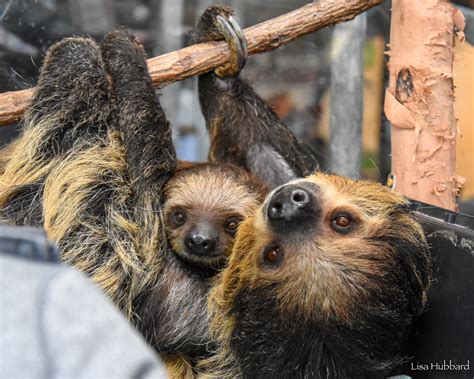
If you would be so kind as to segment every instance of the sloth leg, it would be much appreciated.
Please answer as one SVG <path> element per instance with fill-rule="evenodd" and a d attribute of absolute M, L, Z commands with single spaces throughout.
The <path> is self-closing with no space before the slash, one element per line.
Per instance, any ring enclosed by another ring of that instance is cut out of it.
<path fill-rule="evenodd" d="M 98 56 L 98 49 L 94 41 L 84 38 L 67 38 L 49 48 L 45 58 L 40 73 L 35 95 L 25 117 L 25 133 L 35 130 L 44 135 L 44 139 L 40 143 L 39 152 L 47 159 L 66 153 L 75 147 L 80 141 L 93 139 L 97 136 L 104 136 L 111 116 L 111 102 L 109 96 L 110 90 L 106 76 Z"/>
<path fill-rule="evenodd" d="M 199 76 L 199 96 L 201 107 L 211 137 L 210 161 L 235 164 L 252 172 L 273 188 L 296 177 L 308 175 L 317 168 L 317 161 L 308 148 L 298 142 L 287 126 L 282 122 L 271 108 L 253 89 L 247 82 L 240 78 L 239 73 L 245 62 L 247 48 L 244 35 L 233 17 L 233 10 L 227 6 L 211 5 L 202 15 L 197 26 L 198 35 L 201 41 L 226 39 L 232 52 L 231 63 L 217 69 L 212 73 Z"/>
<path fill-rule="evenodd" d="M 115 31 L 106 35 L 100 46 L 100 52 L 106 71 L 110 78 L 116 100 L 117 112 L 116 126 L 123 142 L 124 154 L 126 161 L 129 186 L 128 190 L 131 194 L 132 211 L 135 227 L 133 243 L 136 247 L 136 253 L 139 258 L 142 274 L 133 276 L 139 279 L 132 278 L 129 301 L 133 301 L 136 295 L 142 292 L 147 285 L 152 284 L 161 268 L 163 256 L 168 248 L 160 209 L 163 196 L 163 187 L 176 168 L 176 158 L 171 136 L 170 126 L 155 94 L 147 68 L 143 49 L 139 41 L 128 31 Z"/>
<path fill-rule="evenodd" d="M 175 157 L 168 123 L 155 96 L 147 70 L 142 47 L 132 35 L 124 31 L 108 33 L 100 45 L 100 59 L 109 82 L 114 103 L 113 114 L 105 146 L 95 145 L 80 154 L 48 178 L 48 212 L 45 223 L 54 239 L 58 242 L 64 258 L 82 271 L 87 272 L 129 317 L 134 316 L 134 301 L 137 295 L 154 282 L 161 268 L 161 258 L 167 246 L 159 208 L 163 184 L 174 171 Z"/>
<path fill-rule="evenodd" d="M 175 151 L 172 143 L 170 126 L 155 94 L 147 68 L 142 45 L 132 34 L 126 31 L 118 31 L 107 34 L 101 45 L 101 54 L 105 68 L 112 80 L 117 101 L 118 113 L 118 128 L 123 137 L 132 184 L 137 195 L 141 196 L 146 193 L 152 192 L 156 195 L 161 193 L 163 185 L 174 172 L 176 167 Z"/>
<path fill-rule="evenodd" d="M 41 69 L 35 94 L 24 118 L 22 133 L 9 152 L 9 158 L 4 167 L 4 171 L 0 179 L 0 216 L 12 223 L 19 225 L 30 225 L 41 226 L 43 219 L 41 204 L 44 181 L 53 168 L 69 156 L 80 150 L 84 145 L 104 136 L 111 113 L 108 82 L 98 57 L 97 47 L 92 40 L 81 38 L 67 38 L 48 49 Z"/>

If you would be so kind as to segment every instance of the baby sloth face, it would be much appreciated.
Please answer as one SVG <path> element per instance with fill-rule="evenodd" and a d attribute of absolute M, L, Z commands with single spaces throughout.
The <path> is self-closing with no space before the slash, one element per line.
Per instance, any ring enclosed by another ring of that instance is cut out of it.
<path fill-rule="evenodd" d="M 400 344 L 413 317 L 420 313 L 425 303 L 430 274 L 430 267 L 423 231 L 411 214 L 406 202 L 401 196 L 378 184 L 366 181 L 355 181 L 334 175 L 316 174 L 305 179 L 293 181 L 274 190 L 254 217 L 250 218 L 241 225 L 228 267 L 224 270 L 211 295 L 210 304 L 213 315 L 213 329 L 220 339 L 230 344 L 228 351 L 232 351 L 244 374 L 253 375 L 264 375 L 272 373 L 299 373 L 303 375 L 322 370 L 335 370 L 335 374 L 344 376 L 343 366 L 348 369 L 347 375 L 372 373 L 378 375 L 394 365 Z"/>
<path fill-rule="evenodd" d="M 251 215 L 262 201 L 262 186 L 246 172 L 236 167 L 220 165 L 206 164 L 179 171 L 167 186 L 165 208 L 164 206 L 165 221 L 168 237 L 175 253 L 184 260 L 199 267 L 215 269 L 222 265 L 230 254 L 238 227 L 243 220 Z"/>

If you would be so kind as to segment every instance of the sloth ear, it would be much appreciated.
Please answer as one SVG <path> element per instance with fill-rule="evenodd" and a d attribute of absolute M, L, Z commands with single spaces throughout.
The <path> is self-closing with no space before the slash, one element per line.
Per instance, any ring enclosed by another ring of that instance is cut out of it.
<path fill-rule="evenodd" d="M 253 144 L 247 152 L 247 166 L 249 170 L 260 179 L 266 183 L 271 189 L 273 189 L 294 179 L 298 176 L 286 161 L 278 152 L 268 145 L 262 144 Z"/>

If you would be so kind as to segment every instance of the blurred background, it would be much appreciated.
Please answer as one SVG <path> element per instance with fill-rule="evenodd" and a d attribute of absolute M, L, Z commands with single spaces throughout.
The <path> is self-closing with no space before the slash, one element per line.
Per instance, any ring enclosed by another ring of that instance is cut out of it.
<path fill-rule="evenodd" d="M 311 143 L 319 151 L 323 168 L 355 177 L 365 177 L 385 182 L 390 170 L 390 126 L 383 115 L 384 90 L 387 78 L 386 53 L 390 30 L 390 0 L 358 17 L 352 22 L 325 29 L 297 40 L 270 53 L 249 57 L 243 75 L 270 104 L 300 139 Z M 0 92 L 29 88 L 35 85 L 45 51 L 50 45 L 66 36 L 89 35 L 99 40 L 106 32 L 120 26 L 127 26 L 142 40 L 150 57 L 176 50 L 192 43 L 192 30 L 200 14 L 213 0 L 0 0 Z M 474 203 L 474 172 L 473 156 L 474 146 L 474 54 L 472 25 L 474 0 L 464 0 L 462 9 L 467 18 L 466 43 L 456 45 L 455 78 L 456 92 L 456 115 L 460 132 L 458 139 L 458 174 L 468 179 L 461 196 L 463 212 L 473 213 Z M 197 97 L 196 78 L 190 78 L 161 89 L 161 102 L 172 125 L 178 157 L 182 159 L 203 161 L 207 158 L 208 140 Z M 242 27 L 250 26 L 290 11 L 309 2 L 300 0 L 228 0 L 218 2 L 232 6 Z M 9 142 L 20 131 L 21 125 L 0 126 L 0 147 Z M 331 98 L 331 89 L 339 95 Z"/>

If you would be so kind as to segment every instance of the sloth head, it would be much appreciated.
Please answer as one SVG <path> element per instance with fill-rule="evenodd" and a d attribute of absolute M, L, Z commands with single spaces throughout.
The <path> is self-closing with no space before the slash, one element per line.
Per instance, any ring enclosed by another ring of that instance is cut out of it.
<path fill-rule="evenodd" d="M 274 374 L 302 377 L 360 377 L 370 375 L 383 376 L 398 362 L 400 345 L 413 318 L 423 310 L 430 278 L 430 265 L 423 230 L 411 214 L 405 199 L 381 185 L 366 181 L 355 181 L 335 175 L 316 174 L 304 179 L 293 181 L 274 190 L 254 217 L 249 218 L 241 225 L 229 264 L 221 274 L 210 296 L 213 334 L 221 343 L 222 351 L 233 358 L 219 356 L 220 362 L 235 361 L 239 371 L 245 376 L 256 377 Z"/>
<path fill-rule="evenodd" d="M 203 268 L 218 268 L 230 255 L 235 235 L 242 221 L 251 215 L 262 202 L 266 189 L 259 181 L 245 171 L 235 166 L 215 164 L 200 164 L 183 166 L 168 183 L 165 192 L 166 200 L 164 206 L 165 223 L 168 237 L 174 252 L 181 258 L 190 263 Z"/>

